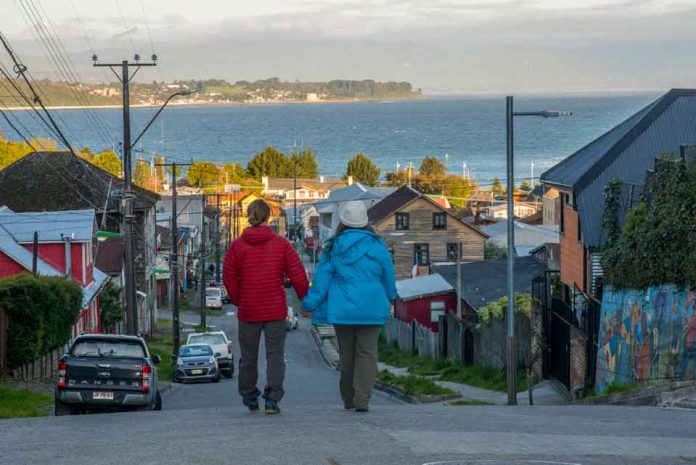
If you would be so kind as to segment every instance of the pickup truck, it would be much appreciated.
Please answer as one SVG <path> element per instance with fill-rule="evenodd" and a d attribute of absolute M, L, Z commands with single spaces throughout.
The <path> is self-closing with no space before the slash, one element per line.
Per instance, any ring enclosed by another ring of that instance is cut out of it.
<path fill-rule="evenodd" d="M 55 391 L 55 415 L 66 415 L 92 411 L 161 410 L 162 402 L 157 386 L 158 374 L 156 366 L 160 361 L 159 356 L 150 354 L 144 339 L 135 336 L 88 334 L 77 337 L 66 354 L 59 360 L 57 385 Z"/>

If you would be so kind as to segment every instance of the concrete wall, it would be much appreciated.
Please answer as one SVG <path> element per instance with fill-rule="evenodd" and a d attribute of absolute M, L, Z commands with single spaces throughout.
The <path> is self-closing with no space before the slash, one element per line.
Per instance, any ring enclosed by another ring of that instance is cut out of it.
<path fill-rule="evenodd" d="M 601 310 L 596 384 L 598 392 L 603 392 L 609 384 L 661 384 L 670 381 L 696 380 L 696 290 L 689 291 L 672 286 L 661 286 L 642 290 L 619 291 L 609 287 L 604 290 Z"/>

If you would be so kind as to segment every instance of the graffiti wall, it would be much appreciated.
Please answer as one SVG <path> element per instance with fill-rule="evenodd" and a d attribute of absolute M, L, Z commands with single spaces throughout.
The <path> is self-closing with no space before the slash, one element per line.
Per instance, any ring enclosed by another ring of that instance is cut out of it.
<path fill-rule="evenodd" d="M 598 392 L 603 392 L 610 383 L 632 385 L 639 384 L 660 384 L 674 380 L 696 379 L 696 290 L 686 291 L 670 285 L 640 290 L 620 291 L 609 288 L 605 289 L 602 300 L 600 329 L 598 343 L 596 386 Z"/>

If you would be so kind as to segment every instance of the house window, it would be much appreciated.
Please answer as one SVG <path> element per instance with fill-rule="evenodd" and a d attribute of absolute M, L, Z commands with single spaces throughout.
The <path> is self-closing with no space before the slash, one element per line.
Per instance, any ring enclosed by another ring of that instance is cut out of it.
<path fill-rule="evenodd" d="M 445 230 L 446 228 L 447 218 L 446 213 L 442 212 L 437 212 L 432 214 L 433 222 L 433 230 Z"/>
<path fill-rule="evenodd" d="M 396 229 L 397 230 L 408 230 L 409 228 L 409 214 L 407 213 L 396 213 L 395 217 Z"/>
<path fill-rule="evenodd" d="M 421 244 L 414 244 L 414 260 L 415 264 L 420 265 L 430 265 L 429 244 L 419 243 Z"/>
<path fill-rule="evenodd" d="M 564 200 L 565 196 L 563 193 L 560 197 L 560 232 L 563 233 L 565 232 L 564 218 L 565 220 L 564 209 L 565 202 Z"/>
<path fill-rule="evenodd" d="M 439 323 L 439 318 L 445 314 L 445 303 L 441 301 L 434 301 L 430 303 L 430 309 L 431 317 L 430 319 L 432 323 Z"/>
<path fill-rule="evenodd" d="M 457 258 L 461 253 L 461 244 L 457 243 L 447 243 L 447 260 L 451 262 L 456 262 Z"/>

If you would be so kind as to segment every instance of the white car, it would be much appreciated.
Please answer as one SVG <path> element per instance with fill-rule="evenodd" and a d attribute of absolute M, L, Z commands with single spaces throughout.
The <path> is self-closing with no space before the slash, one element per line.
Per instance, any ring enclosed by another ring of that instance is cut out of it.
<path fill-rule="evenodd" d="M 286 330 L 289 331 L 292 329 L 297 330 L 299 326 L 299 321 L 297 316 L 296 316 L 292 307 L 288 307 L 288 314 L 286 318 Z"/>
<path fill-rule="evenodd" d="M 221 289 L 217 287 L 206 287 L 206 308 L 219 309 L 221 310 L 223 305 L 222 298 L 223 298 L 223 294 Z"/>
<path fill-rule="evenodd" d="M 232 344 L 227 338 L 226 334 L 222 331 L 214 331 L 216 332 L 196 333 L 192 333 L 188 335 L 186 344 L 209 344 L 212 348 L 220 370 L 225 377 L 232 378 L 234 373 L 234 357 L 232 349 Z"/>

